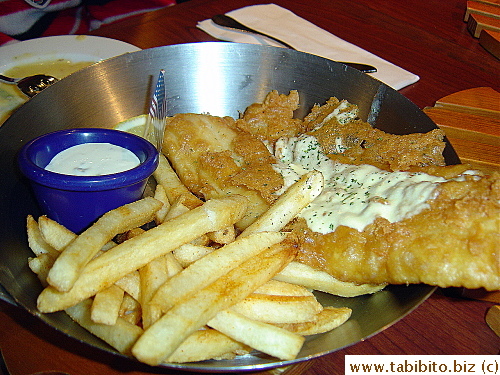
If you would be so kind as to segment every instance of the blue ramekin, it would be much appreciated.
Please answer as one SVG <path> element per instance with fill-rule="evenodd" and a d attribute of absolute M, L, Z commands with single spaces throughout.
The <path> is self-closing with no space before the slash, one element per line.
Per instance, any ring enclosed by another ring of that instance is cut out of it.
<path fill-rule="evenodd" d="M 110 210 L 132 202 L 141 198 L 148 179 L 158 166 L 158 151 L 150 142 L 138 136 L 117 130 L 97 128 L 79 128 L 62 130 L 46 134 L 32 140 L 23 146 L 18 156 L 18 161 L 21 172 L 29 179 L 35 195 L 43 213 L 72 231 L 76 233 L 80 233 L 106 212 Z M 126 148 L 134 153 L 140 159 L 140 165 L 132 169 L 120 173 L 98 176 L 78 176 L 66 175 L 45 170 L 51 159 L 59 152 L 75 145 L 89 142 L 104 143 L 109 143 Z"/>

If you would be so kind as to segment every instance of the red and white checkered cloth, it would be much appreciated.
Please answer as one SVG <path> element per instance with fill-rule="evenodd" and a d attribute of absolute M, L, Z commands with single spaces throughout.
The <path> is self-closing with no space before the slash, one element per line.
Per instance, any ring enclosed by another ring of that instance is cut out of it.
<path fill-rule="evenodd" d="M 11 42 L 39 37 L 56 35 L 85 34 L 92 30 L 99 28 L 101 25 L 111 23 L 127 17 L 151 11 L 176 4 L 176 0 L 0 0 L 0 45 Z"/>

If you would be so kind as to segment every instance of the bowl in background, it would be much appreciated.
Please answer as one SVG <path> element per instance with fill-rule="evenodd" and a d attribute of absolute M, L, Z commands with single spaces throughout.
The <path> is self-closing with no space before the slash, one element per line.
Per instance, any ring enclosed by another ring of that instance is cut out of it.
<path fill-rule="evenodd" d="M 76 233 L 80 233 L 106 212 L 113 209 L 140 199 L 143 193 L 148 179 L 158 165 L 158 152 L 152 144 L 139 136 L 117 130 L 97 128 L 79 128 L 52 132 L 38 137 L 24 145 L 19 154 L 18 159 L 21 172 L 29 179 L 38 202 L 44 214 Z M 45 169 L 54 156 L 65 149 L 84 143 L 108 143 L 123 147 L 131 151 L 138 157 L 140 164 L 136 167 L 122 172 L 97 176 L 77 176 L 52 172 Z"/>

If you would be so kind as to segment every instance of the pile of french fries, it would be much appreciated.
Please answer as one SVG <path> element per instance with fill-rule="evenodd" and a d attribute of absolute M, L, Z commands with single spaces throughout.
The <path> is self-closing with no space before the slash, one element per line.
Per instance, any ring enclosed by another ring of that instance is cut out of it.
<path fill-rule="evenodd" d="M 237 234 L 234 224 L 244 215 L 248 205 L 247 198 L 237 195 L 202 202 L 188 191 L 175 174 L 164 157 L 154 175 L 157 182 L 154 197 L 148 197 L 108 212 L 78 236 L 47 217 L 27 218 L 28 244 L 36 256 L 28 259 L 30 269 L 37 274 L 44 287 L 37 300 L 39 312 L 46 313 L 64 310 L 73 320 L 120 352 L 148 364 L 181 363 L 214 359 L 229 359 L 257 350 L 282 360 L 292 360 L 298 355 L 306 336 L 326 332 L 345 322 L 352 315 L 349 308 L 322 307 L 312 292 L 312 288 L 349 297 L 381 290 L 381 286 L 345 284 L 322 272 L 310 269 L 294 261 L 296 250 L 294 238 L 283 230 L 288 222 L 320 193 L 323 187 L 323 176 L 318 171 L 310 172 L 287 190 L 267 211 L 242 233 Z M 140 228 L 153 221 L 157 223 L 150 230 Z"/>

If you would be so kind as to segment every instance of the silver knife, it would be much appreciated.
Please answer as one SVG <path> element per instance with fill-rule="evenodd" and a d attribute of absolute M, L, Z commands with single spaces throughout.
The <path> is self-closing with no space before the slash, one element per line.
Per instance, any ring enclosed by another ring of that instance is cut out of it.
<path fill-rule="evenodd" d="M 242 24 L 231 17 L 224 14 L 216 15 L 211 18 L 214 23 L 220 26 L 250 33 L 261 35 L 271 39 L 286 47 L 295 50 L 297 49 L 283 41 L 272 36 L 266 34 L 257 30 L 252 29 Z M 373 73 L 377 71 L 375 67 L 370 65 L 358 63 L 337 61 L 346 65 L 361 71 L 365 73 Z"/>

